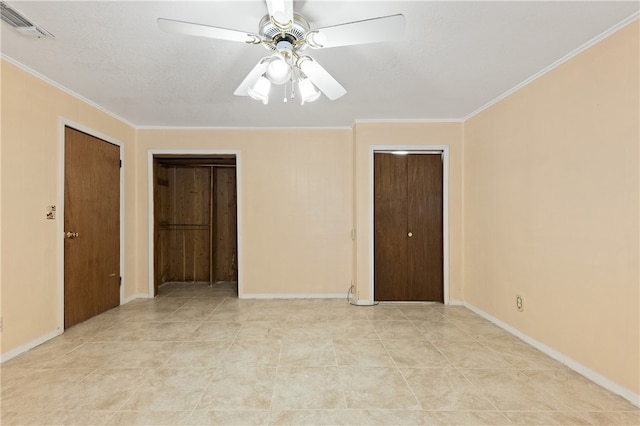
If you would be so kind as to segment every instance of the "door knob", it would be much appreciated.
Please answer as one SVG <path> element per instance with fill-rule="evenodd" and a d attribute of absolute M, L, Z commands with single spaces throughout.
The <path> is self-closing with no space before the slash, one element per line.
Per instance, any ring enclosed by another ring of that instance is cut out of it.
<path fill-rule="evenodd" d="M 65 236 L 70 239 L 73 238 L 77 238 L 79 234 L 76 232 L 67 232 L 66 231 Z"/>
<path fill-rule="evenodd" d="M 413 236 L 412 232 L 408 232 L 408 237 L 412 237 Z"/>

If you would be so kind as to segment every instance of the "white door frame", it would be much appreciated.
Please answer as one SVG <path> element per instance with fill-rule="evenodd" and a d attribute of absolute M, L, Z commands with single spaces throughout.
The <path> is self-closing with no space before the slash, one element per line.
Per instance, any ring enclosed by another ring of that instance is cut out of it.
<path fill-rule="evenodd" d="M 120 298 L 120 304 L 124 303 L 125 275 L 125 193 L 124 171 L 126 166 L 124 159 L 125 152 L 123 148 L 124 144 L 120 141 L 93 129 L 75 122 L 64 117 L 60 117 L 59 140 L 59 162 L 58 185 L 58 201 L 56 210 L 58 237 L 57 241 L 58 251 L 58 330 L 63 333 L 64 329 L 64 242 L 65 238 L 64 219 L 65 208 L 64 204 L 65 194 L 64 186 L 65 182 L 65 127 L 69 127 L 117 146 L 119 147 L 121 165 L 120 170 L 120 234 L 119 238 L 120 248 L 120 272 L 121 281 L 119 290 Z"/>
<path fill-rule="evenodd" d="M 236 196 L 237 200 L 236 205 L 237 229 L 236 233 L 237 239 L 238 297 L 242 298 L 242 278 L 241 280 L 243 258 L 242 251 L 242 222 L 240 214 L 242 205 L 241 188 L 241 154 L 239 150 L 181 150 L 159 149 L 150 149 L 148 152 L 148 207 L 149 239 L 148 243 L 149 251 L 149 270 L 148 297 L 153 298 L 154 294 L 155 269 L 154 266 L 155 251 L 154 242 L 154 223 L 155 219 L 154 208 L 154 188 L 153 163 L 154 155 L 235 155 L 236 161 Z"/>
<path fill-rule="evenodd" d="M 374 153 L 379 152 L 404 151 L 408 153 L 423 153 L 426 151 L 432 152 L 436 151 L 442 153 L 443 169 L 443 290 L 444 304 L 449 304 L 449 191 L 449 145 L 373 145 L 369 147 L 369 266 L 369 284 L 371 301 L 375 301 L 374 284 L 375 269 L 374 246 Z"/>

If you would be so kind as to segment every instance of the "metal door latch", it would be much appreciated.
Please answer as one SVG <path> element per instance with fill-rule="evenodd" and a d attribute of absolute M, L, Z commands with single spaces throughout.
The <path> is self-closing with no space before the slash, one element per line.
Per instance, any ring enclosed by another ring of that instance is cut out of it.
<path fill-rule="evenodd" d="M 66 232 L 65 234 L 66 238 L 70 238 L 69 239 L 73 238 L 77 238 L 79 234 L 77 233 L 79 232 Z"/>

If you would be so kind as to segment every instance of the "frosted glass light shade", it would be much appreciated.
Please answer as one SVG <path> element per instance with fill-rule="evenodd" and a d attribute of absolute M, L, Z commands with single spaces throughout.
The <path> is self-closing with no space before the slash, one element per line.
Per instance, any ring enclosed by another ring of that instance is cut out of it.
<path fill-rule="evenodd" d="M 316 100 L 321 96 L 321 92 L 316 89 L 309 79 L 306 78 L 299 80 L 298 85 L 299 94 L 301 99 L 301 105 L 304 105 L 305 102 L 312 102 Z"/>
<path fill-rule="evenodd" d="M 268 79 L 263 76 L 261 76 L 256 82 L 253 87 L 249 87 L 247 90 L 249 95 L 256 100 L 261 100 L 265 105 L 268 104 L 268 97 L 271 85 L 271 83 Z"/>
<path fill-rule="evenodd" d="M 286 83 L 290 79 L 291 75 L 291 68 L 284 57 L 280 54 L 274 54 L 267 68 L 266 74 L 268 79 L 274 84 L 278 84 L 278 85 Z"/>

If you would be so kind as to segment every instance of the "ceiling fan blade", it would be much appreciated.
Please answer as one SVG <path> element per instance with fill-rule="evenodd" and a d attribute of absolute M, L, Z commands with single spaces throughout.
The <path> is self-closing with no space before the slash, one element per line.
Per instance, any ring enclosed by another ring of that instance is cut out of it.
<path fill-rule="evenodd" d="M 167 32 L 193 36 L 205 37 L 223 40 L 242 42 L 253 42 L 257 36 L 246 32 L 205 25 L 162 18 L 158 18 L 157 20 L 159 28 Z"/>
<path fill-rule="evenodd" d="M 346 89 L 338 82 L 316 61 L 309 57 L 305 57 L 300 63 L 300 68 L 302 71 L 313 84 L 331 100 L 337 99 L 347 93 Z"/>
<path fill-rule="evenodd" d="M 269 64 L 268 57 L 265 57 L 260 60 L 257 65 L 253 68 L 234 92 L 233 94 L 237 96 L 249 96 L 248 89 L 258 80 L 261 75 L 265 73 L 268 65 Z"/>
<path fill-rule="evenodd" d="M 266 0 L 267 5 L 270 16 L 276 21 L 283 26 L 286 26 L 289 22 L 293 22 L 293 0 Z"/>
<path fill-rule="evenodd" d="M 405 23 L 405 17 L 401 14 L 393 15 L 363 20 L 322 28 L 310 33 L 310 41 L 309 46 L 317 48 L 325 48 L 345 46 L 389 41 L 401 39 L 404 35 Z"/>

